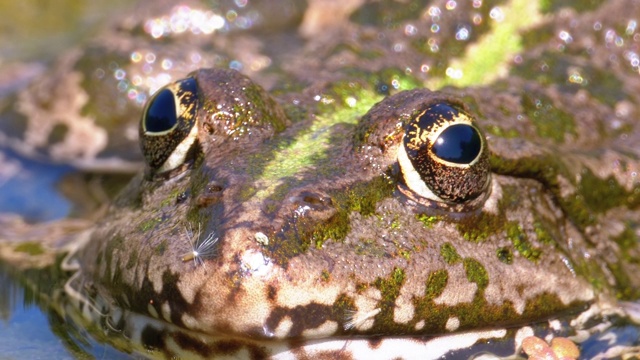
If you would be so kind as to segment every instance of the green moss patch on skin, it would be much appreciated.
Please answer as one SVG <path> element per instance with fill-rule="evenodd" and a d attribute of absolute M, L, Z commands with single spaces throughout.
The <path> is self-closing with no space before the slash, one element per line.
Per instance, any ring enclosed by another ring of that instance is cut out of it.
<path fill-rule="evenodd" d="M 552 244 L 556 242 L 559 238 L 559 236 L 555 236 L 552 233 L 553 229 L 546 224 L 544 220 L 539 220 L 534 223 L 534 231 L 536 235 L 538 241 L 544 244 Z"/>
<path fill-rule="evenodd" d="M 469 281 L 477 284 L 479 291 L 483 291 L 488 286 L 489 282 L 488 275 L 483 265 L 478 261 L 472 258 L 468 257 L 463 259 L 463 263 L 466 274 Z"/>
<path fill-rule="evenodd" d="M 620 206 L 624 206 L 630 209 L 636 209 L 640 204 L 640 185 L 636 185 L 632 191 L 628 192 L 621 186 L 612 175 L 604 179 L 599 178 L 588 169 L 584 169 L 581 174 L 581 180 L 579 184 L 582 196 L 586 205 L 593 211 L 599 213 L 603 213 L 610 209 Z"/>
<path fill-rule="evenodd" d="M 458 254 L 455 248 L 450 242 L 445 242 L 440 248 L 440 254 L 447 264 L 452 265 L 462 260 L 461 256 Z"/>
<path fill-rule="evenodd" d="M 474 242 L 480 242 L 486 240 L 490 235 L 498 233 L 504 229 L 505 219 L 504 214 L 495 215 L 483 211 L 478 213 L 470 214 L 461 218 L 456 224 L 456 226 L 466 240 Z"/>
<path fill-rule="evenodd" d="M 180 195 L 180 194 L 184 193 L 183 189 L 177 188 L 176 188 L 164 199 L 160 202 L 160 207 L 163 207 L 172 205 L 176 203 L 177 199 Z"/>
<path fill-rule="evenodd" d="M 383 300 L 379 303 L 381 311 L 375 316 L 375 325 L 381 324 L 383 328 L 390 329 L 397 328 L 399 332 L 402 326 L 398 324 L 396 324 L 393 318 L 395 303 L 396 298 L 399 296 L 401 288 L 404 282 L 405 278 L 404 270 L 395 267 L 387 279 L 379 278 L 372 284 L 380 291 Z"/>
<path fill-rule="evenodd" d="M 568 134 L 576 135 L 575 122 L 572 116 L 554 106 L 551 99 L 540 94 L 524 93 L 522 97 L 522 106 L 526 114 L 535 128 L 538 135 L 544 138 L 550 139 L 557 143 L 563 143 L 565 140 L 565 135 Z"/>
<path fill-rule="evenodd" d="M 640 259 L 636 258 L 629 254 L 629 250 L 636 249 L 640 241 L 637 237 L 633 229 L 638 227 L 640 225 L 635 223 L 635 225 L 630 222 L 626 222 L 624 230 L 617 236 L 612 239 L 619 245 L 622 252 L 622 255 L 625 260 L 640 263 Z"/>
<path fill-rule="evenodd" d="M 330 239 L 334 241 L 342 241 L 351 230 L 349 217 L 352 213 L 357 212 L 364 216 L 369 216 L 375 214 L 377 203 L 383 199 L 391 196 L 395 188 L 395 183 L 383 176 L 379 176 L 368 182 L 357 183 L 347 189 L 340 189 L 329 194 L 336 212 L 328 219 L 320 221 L 307 217 L 290 218 L 280 231 L 268 237 L 273 240 L 269 245 L 270 256 L 277 262 L 284 265 L 293 257 L 306 251 L 311 247 L 321 248 L 324 242 Z M 364 239 L 357 251 L 367 255 L 386 254 L 385 249 L 380 248 L 372 242 L 368 242 Z"/>
<path fill-rule="evenodd" d="M 432 300 L 440 296 L 444 290 L 448 282 L 448 273 L 445 269 L 441 269 L 430 274 L 426 282 L 426 285 L 424 299 L 427 300 Z"/>
<path fill-rule="evenodd" d="M 14 251 L 24 253 L 26 253 L 33 256 L 38 255 L 44 254 L 46 252 L 45 251 L 40 243 L 32 242 L 24 242 L 17 245 L 14 249 Z"/>
<path fill-rule="evenodd" d="M 375 213 L 377 203 L 381 200 L 391 195 L 395 189 L 395 183 L 384 177 L 380 176 L 367 183 L 359 183 L 343 191 L 338 191 L 331 196 L 336 208 L 337 212 L 328 222 L 322 224 L 318 224 L 312 234 L 312 239 L 320 246 L 326 239 L 332 239 L 335 241 L 341 241 L 348 233 L 350 229 L 349 215 L 354 212 L 358 212 L 364 216 L 367 216 Z"/>
<path fill-rule="evenodd" d="M 509 67 L 514 55 L 522 50 L 520 32 L 534 24 L 541 19 L 536 1 L 518 0 L 512 0 L 500 7 L 505 19 L 501 21 L 494 21 L 490 31 L 472 46 L 468 47 L 466 53 L 462 58 L 450 62 L 447 72 L 447 77 L 430 81 L 428 87 L 436 90 L 447 85 L 454 85 L 460 87 L 490 83 Z M 524 18 L 521 14 L 527 14 Z"/>
<path fill-rule="evenodd" d="M 495 125 L 491 125 L 489 126 L 484 126 L 483 128 L 486 132 L 488 134 L 496 136 L 503 138 L 517 138 L 521 137 L 521 135 L 517 130 L 513 129 L 505 129 L 499 126 Z"/>
<path fill-rule="evenodd" d="M 515 248 L 522 256 L 528 260 L 535 262 L 539 260 L 542 253 L 540 249 L 533 247 L 529 241 L 527 236 L 521 227 L 517 222 L 512 221 L 507 224 L 506 230 L 507 232 L 507 237 L 511 240 Z"/>
<path fill-rule="evenodd" d="M 429 229 L 433 228 L 433 225 L 441 220 L 442 220 L 441 217 L 433 215 L 421 214 L 416 214 L 416 219 L 422 223 L 425 227 L 425 228 Z"/>
<path fill-rule="evenodd" d="M 329 282 L 331 278 L 331 275 L 329 271 L 327 270 L 323 270 L 321 274 L 321 278 L 323 282 Z"/>
<path fill-rule="evenodd" d="M 146 220 L 142 222 L 138 225 L 138 230 L 142 232 L 146 232 L 150 230 L 156 226 L 158 224 L 162 222 L 162 221 L 161 217 L 154 217 L 154 218 Z"/>

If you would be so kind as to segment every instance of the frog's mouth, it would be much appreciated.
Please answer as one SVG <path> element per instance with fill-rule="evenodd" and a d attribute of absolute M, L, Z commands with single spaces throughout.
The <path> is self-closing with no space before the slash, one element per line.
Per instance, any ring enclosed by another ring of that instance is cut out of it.
<path fill-rule="evenodd" d="M 89 300 L 84 293 L 74 290 L 66 292 L 68 296 L 58 300 L 64 305 L 59 307 L 66 317 L 82 328 L 90 329 L 93 336 L 100 341 L 109 343 L 122 350 L 153 358 L 209 359 L 219 357 L 257 359 L 307 359 L 316 357 L 335 359 L 438 359 L 450 356 L 457 358 L 472 358 L 480 354 L 499 356 L 515 356 L 521 352 L 523 339 L 530 336 L 547 337 L 566 336 L 582 330 L 583 334 L 603 331 L 607 327 L 620 321 L 625 316 L 617 307 L 603 308 L 598 305 L 593 305 L 580 313 L 549 321 L 544 321 L 519 327 L 500 327 L 435 336 L 390 336 L 352 337 L 340 336 L 323 338 L 267 339 L 257 339 L 251 336 L 216 334 L 206 334 L 186 329 L 149 316 L 122 309 L 97 296 Z M 74 275 L 67 285 L 74 288 L 81 283 L 80 277 Z M 486 352 L 490 343 L 491 353 Z M 591 323 L 592 328 L 587 327 L 586 323 Z M 594 323 L 593 317 L 600 319 Z M 603 316 L 607 319 L 603 325 Z"/>

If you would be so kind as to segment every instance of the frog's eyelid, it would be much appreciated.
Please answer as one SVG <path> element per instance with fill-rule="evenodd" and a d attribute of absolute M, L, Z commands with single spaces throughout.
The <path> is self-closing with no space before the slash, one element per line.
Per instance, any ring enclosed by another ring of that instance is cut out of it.
<path fill-rule="evenodd" d="M 420 175 L 416 170 L 408 157 L 404 145 L 403 147 L 404 137 L 398 149 L 398 153 L 397 158 L 406 184 L 413 192 L 422 197 L 434 201 L 443 202 L 444 200 L 436 195 L 426 184 L 422 179 Z"/>
<path fill-rule="evenodd" d="M 194 125 L 185 139 L 181 142 L 176 147 L 171 153 L 171 154 L 162 165 L 158 168 L 157 172 L 163 172 L 171 170 L 176 168 L 185 162 L 185 161 L 190 149 L 197 139 L 198 129 L 196 125 Z"/>

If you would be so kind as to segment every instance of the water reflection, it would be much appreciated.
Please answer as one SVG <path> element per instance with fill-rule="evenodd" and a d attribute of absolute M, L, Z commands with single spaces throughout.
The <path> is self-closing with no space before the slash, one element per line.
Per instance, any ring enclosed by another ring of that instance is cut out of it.
<path fill-rule="evenodd" d="M 57 311 L 52 306 L 52 299 L 62 290 L 66 276 L 57 266 L 40 270 L 16 271 L 6 264 L 0 262 L 0 360 L 17 359 L 123 359 L 142 358 L 119 352 L 110 346 L 98 342 L 92 338 L 86 330 L 78 327 L 63 314 L 61 303 Z"/>

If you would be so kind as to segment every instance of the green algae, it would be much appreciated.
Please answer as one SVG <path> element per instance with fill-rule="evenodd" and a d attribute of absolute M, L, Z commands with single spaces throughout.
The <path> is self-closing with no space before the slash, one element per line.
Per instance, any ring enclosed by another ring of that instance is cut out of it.
<path fill-rule="evenodd" d="M 520 33 L 524 29 L 533 25 L 541 19 L 538 8 L 538 3 L 534 1 L 520 0 L 512 0 L 500 8 L 504 15 L 503 21 L 494 21 L 490 31 L 485 34 L 472 46 L 468 47 L 463 57 L 450 62 L 447 72 L 447 76 L 443 79 L 435 79 L 429 82 L 428 87 L 438 89 L 448 85 L 454 85 L 460 87 L 490 83 L 498 77 L 501 72 L 508 68 L 514 55 L 522 51 L 522 45 Z M 520 16 L 520 14 L 527 14 L 527 16 Z"/>
<path fill-rule="evenodd" d="M 344 190 L 335 192 L 331 196 L 337 212 L 329 221 L 318 225 L 313 231 L 311 237 L 319 246 L 328 239 L 332 239 L 335 241 L 341 241 L 348 233 L 350 229 L 349 215 L 354 212 L 358 212 L 364 216 L 367 216 L 375 213 L 377 203 L 381 200 L 390 196 L 395 188 L 395 183 L 384 177 L 380 176 L 369 182 L 362 183 L 358 183 Z"/>
<path fill-rule="evenodd" d="M 424 300 L 432 300 L 440 296 L 443 292 L 448 282 L 448 272 L 443 269 L 430 273 L 426 281 Z"/>
<path fill-rule="evenodd" d="M 593 211 L 599 213 L 603 213 L 615 207 L 622 206 L 632 209 L 634 209 L 640 206 L 640 185 L 636 185 L 632 191 L 628 191 L 621 185 L 617 181 L 612 175 L 604 179 L 597 177 L 590 169 L 586 168 L 581 172 L 581 179 L 579 186 L 583 198 L 586 205 Z"/>
<path fill-rule="evenodd" d="M 416 214 L 416 219 L 422 223 L 425 227 L 425 228 L 429 229 L 433 228 L 434 224 L 435 224 L 443 219 L 439 216 L 432 215 L 428 215 L 426 214 L 422 213 L 420 214 Z"/>
<path fill-rule="evenodd" d="M 447 242 L 440 246 L 440 254 L 447 264 L 452 265 L 462 260 L 462 258 L 457 252 L 455 248 L 451 243 Z"/>
<path fill-rule="evenodd" d="M 482 291 L 488 286 L 489 282 L 488 274 L 482 263 L 475 259 L 468 257 L 463 259 L 463 264 L 466 275 L 469 281 L 478 284 L 478 289 Z"/>
<path fill-rule="evenodd" d="M 14 251 L 28 254 L 33 256 L 37 255 L 41 255 L 45 253 L 44 249 L 40 243 L 32 242 L 24 242 L 17 245 L 14 249 Z"/>
<path fill-rule="evenodd" d="M 503 230 L 506 220 L 504 214 L 496 215 L 482 211 L 482 212 L 467 215 L 456 222 L 456 227 L 460 232 L 465 240 L 473 242 L 481 242 L 485 240 L 490 236 L 498 233 Z"/>
<path fill-rule="evenodd" d="M 527 236 L 519 223 L 512 221 L 508 222 L 506 229 L 507 236 L 512 242 L 516 250 L 524 257 L 528 260 L 535 262 L 539 260 L 542 253 L 540 249 L 533 247 L 529 241 Z"/>
<path fill-rule="evenodd" d="M 622 256 L 627 260 L 635 261 L 636 262 L 640 262 L 640 259 L 636 259 L 630 256 L 629 251 L 637 248 L 640 242 L 640 239 L 637 238 L 634 228 L 638 227 L 638 224 L 633 224 L 630 222 L 626 222 L 623 231 L 617 236 L 612 239 L 619 245 L 622 252 Z"/>
<path fill-rule="evenodd" d="M 550 139 L 557 143 L 564 143 L 566 134 L 576 135 L 575 121 L 572 116 L 553 105 L 553 101 L 549 98 L 543 95 L 539 94 L 524 93 L 521 102 L 526 114 L 535 128 L 538 135 L 541 137 Z"/>
<path fill-rule="evenodd" d="M 162 218 L 160 217 L 156 217 L 149 219 L 142 222 L 138 225 L 138 230 L 141 232 L 146 232 L 154 228 L 158 224 L 162 222 Z"/>

